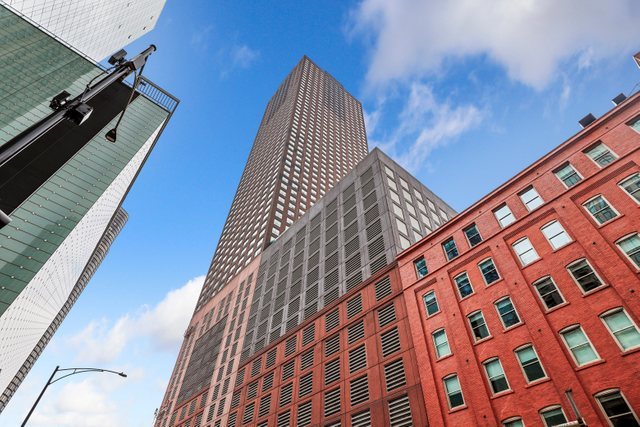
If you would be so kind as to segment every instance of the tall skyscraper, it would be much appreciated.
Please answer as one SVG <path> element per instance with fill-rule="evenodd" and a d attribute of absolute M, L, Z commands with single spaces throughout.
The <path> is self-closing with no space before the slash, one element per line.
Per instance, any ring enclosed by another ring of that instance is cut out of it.
<path fill-rule="evenodd" d="M 278 403 L 282 409 L 298 400 L 278 400 L 270 395 L 259 405 L 252 399 L 258 391 L 258 383 L 252 380 L 268 370 L 260 390 L 268 390 L 293 375 L 296 368 L 288 368 L 284 379 L 275 378 L 272 367 L 317 339 L 316 329 L 303 331 L 299 340 L 300 325 L 330 310 L 374 276 L 379 276 L 390 268 L 396 255 L 455 215 L 452 209 L 377 148 L 368 154 L 361 106 L 330 76 L 304 57 L 284 81 L 268 105 L 224 229 L 197 307 L 189 326 L 156 421 L 158 427 L 192 424 L 204 426 L 237 425 L 272 420 Z M 303 368 L 314 365 L 314 356 L 306 356 Z M 247 402 L 246 414 L 236 411 L 241 402 Z M 247 383 L 250 390 L 244 398 L 238 393 Z M 273 351 L 280 343 L 287 348 L 282 354 Z M 320 380 L 307 377 L 306 382 Z M 299 397 L 307 399 L 306 391 Z"/>
<path fill-rule="evenodd" d="M 166 0 L 42 0 L 38 1 L 28 0 L 0 0 L 1 4 L 18 13 L 34 24 L 92 60 L 98 62 L 135 40 L 155 27 Z"/>
<path fill-rule="evenodd" d="M 125 219 L 119 208 L 130 187 L 176 107 L 177 100 L 145 78 L 135 92 L 119 127 L 117 140 L 114 144 L 105 140 L 105 133 L 113 128 L 132 93 L 132 88 L 123 82 L 115 82 L 87 102 L 93 109 L 91 116 L 81 125 L 63 121 L 0 167 L 0 209 L 11 217 L 12 221 L 0 230 L 0 388 L 3 392 L 0 402 L 1 411 L 72 305 Z M 49 101 L 64 90 L 74 96 L 81 94 L 91 79 L 105 72 L 98 66 L 12 11 L 0 5 L 0 115 L 0 151 L 35 124 L 50 114 Z"/>
<path fill-rule="evenodd" d="M 268 103 L 224 227 L 198 303 L 199 308 L 295 221 L 332 187 L 367 154 L 367 145 L 361 104 L 345 90 L 340 83 L 305 56 L 289 74 Z"/>

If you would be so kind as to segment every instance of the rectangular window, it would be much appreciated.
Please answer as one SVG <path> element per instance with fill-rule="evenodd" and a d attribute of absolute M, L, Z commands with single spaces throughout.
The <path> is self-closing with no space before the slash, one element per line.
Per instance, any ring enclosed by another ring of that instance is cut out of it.
<path fill-rule="evenodd" d="M 555 407 L 548 408 L 541 411 L 540 414 L 544 422 L 546 427 L 551 427 L 568 422 L 561 407 L 556 405 Z"/>
<path fill-rule="evenodd" d="M 502 425 L 504 426 L 502 427 L 524 427 L 524 423 L 520 417 L 515 417 L 517 418 L 511 418 L 507 420 L 503 421 Z"/>
<path fill-rule="evenodd" d="M 622 250 L 631 261 L 635 264 L 636 268 L 640 269 L 640 235 L 637 233 L 626 237 L 616 242 L 617 246 Z"/>
<path fill-rule="evenodd" d="M 506 203 L 493 210 L 495 216 L 499 223 L 503 228 L 512 223 L 516 220 L 514 216 Z"/>
<path fill-rule="evenodd" d="M 599 357 L 592 346 L 586 335 L 579 325 L 573 328 L 560 332 L 568 348 L 571 352 L 577 365 L 581 366 L 585 364 L 599 359 Z"/>
<path fill-rule="evenodd" d="M 583 205 L 591 215 L 598 224 L 603 224 L 618 216 L 618 213 L 612 208 L 604 197 L 599 195 L 584 203 Z"/>
<path fill-rule="evenodd" d="M 458 256 L 459 255 L 455 242 L 453 238 L 449 238 L 449 239 L 445 241 L 442 245 L 443 248 L 445 252 L 447 259 L 447 260 L 451 260 Z"/>
<path fill-rule="evenodd" d="M 439 329 L 441 330 L 436 331 L 432 334 L 437 358 L 441 358 L 451 354 L 451 352 L 448 341 L 446 333 L 444 329 Z"/>
<path fill-rule="evenodd" d="M 504 391 L 509 390 L 509 385 L 505 374 L 501 364 L 498 358 L 496 358 L 491 360 L 484 363 L 485 370 L 492 390 L 493 394 L 496 394 Z"/>
<path fill-rule="evenodd" d="M 466 237 L 469 243 L 470 247 L 472 247 L 476 245 L 481 242 L 482 242 L 482 239 L 476 225 L 472 224 L 463 230 Z"/>
<path fill-rule="evenodd" d="M 622 181 L 619 185 L 628 194 L 637 202 L 640 203 L 640 173 L 636 173 Z"/>
<path fill-rule="evenodd" d="M 597 275 L 586 259 L 581 259 L 569 265 L 567 269 L 576 282 L 585 293 L 597 288 L 603 285 L 603 283 Z"/>
<path fill-rule="evenodd" d="M 532 211 L 543 204 L 544 202 L 537 192 L 533 186 L 530 186 L 519 194 L 519 196 L 526 207 L 528 211 Z"/>
<path fill-rule="evenodd" d="M 551 246 L 554 250 L 558 249 L 566 245 L 572 241 L 571 239 L 562 226 L 559 221 L 554 221 L 542 227 L 541 230 L 549 242 Z"/>
<path fill-rule="evenodd" d="M 496 308 L 503 324 L 505 328 L 508 328 L 515 325 L 520 323 L 520 319 L 510 298 L 508 297 L 502 299 L 495 303 Z"/>
<path fill-rule="evenodd" d="M 596 398 L 611 426 L 640 426 L 640 422 L 624 397 L 619 390 L 614 389 L 599 393 Z"/>
<path fill-rule="evenodd" d="M 466 272 L 464 272 L 454 278 L 459 293 L 461 298 L 464 298 L 469 295 L 473 294 L 473 289 L 470 281 Z"/>
<path fill-rule="evenodd" d="M 631 128 L 638 132 L 640 132 L 640 118 L 636 118 L 630 125 Z"/>
<path fill-rule="evenodd" d="M 518 360 L 528 383 L 547 377 L 545 373 L 533 346 L 529 345 L 521 348 L 515 351 Z"/>
<path fill-rule="evenodd" d="M 435 291 L 431 291 L 424 295 L 423 299 L 425 306 L 428 317 L 438 312 L 440 310 L 439 309 L 435 293 Z"/>
<path fill-rule="evenodd" d="M 493 261 L 491 258 L 489 258 L 479 263 L 478 265 L 486 284 L 489 285 L 495 282 L 500 279 L 500 277 Z"/>
<path fill-rule="evenodd" d="M 461 390 L 460 384 L 457 375 L 451 375 L 443 380 L 448 399 L 449 407 L 452 409 L 464 405 L 464 399 Z"/>
<path fill-rule="evenodd" d="M 527 265 L 540 258 L 527 237 L 519 240 L 512 245 L 521 262 L 523 266 Z"/>
<path fill-rule="evenodd" d="M 426 261 L 423 255 L 416 260 L 414 261 L 414 265 L 418 280 L 424 277 L 428 274 L 428 271 Z"/>
<path fill-rule="evenodd" d="M 544 278 L 540 279 L 533 283 L 533 287 L 534 286 L 540 298 L 544 304 L 547 309 L 550 309 L 563 303 L 564 303 L 564 300 L 553 280 L 550 276 Z"/>
<path fill-rule="evenodd" d="M 568 188 L 569 188 L 581 181 L 582 178 L 572 166 L 569 162 L 563 166 L 555 170 L 554 173 L 559 180 Z"/>
<path fill-rule="evenodd" d="M 640 333 L 637 327 L 624 310 L 621 308 L 614 311 L 604 314 L 601 317 L 607 327 L 623 351 L 629 350 L 640 346 Z"/>
<path fill-rule="evenodd" d="M 603 167 L 613 162 L 617 157 L 608 147 L 601 142 L 599 142 L 583 152 L 600 167 Z"/>
<path fill-rule="evenodd" d="M 476 342 L 485 338 L 489 337 L 489 331 L 486 325 L 485 320 L 481 311 L 476 311 L 478 312 L 473 313 L 468 316 L 469 323 L 473 333 L 474 339 Z"/>

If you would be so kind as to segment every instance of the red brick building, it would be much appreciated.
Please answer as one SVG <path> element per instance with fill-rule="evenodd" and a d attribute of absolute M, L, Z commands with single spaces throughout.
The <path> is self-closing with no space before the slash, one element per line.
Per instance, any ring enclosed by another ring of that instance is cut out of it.
<path fill-rule="evenodd" d="M 603 425 L 626 426 L 638 425 L 640 410 L 640 236 L 640 96 L 635 94 L 538 161 L 399 255 L 398 265 L 419 375 L 429 425 L 550 425 L 582 419 L 589 426 Z"/>

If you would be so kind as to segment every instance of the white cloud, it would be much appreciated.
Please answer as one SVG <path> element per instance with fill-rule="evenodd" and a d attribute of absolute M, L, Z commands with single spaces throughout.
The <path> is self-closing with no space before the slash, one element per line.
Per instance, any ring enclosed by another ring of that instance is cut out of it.
<path fill-rule="evenodd" d="M 198 276 L 179 288 L 171 291 L 154 307 L 143 306 L 134 313 L 128 313 L 121 316 L 112 326 L 107 319 L 95 320 L 91 322 L 81 331 L 69 339 L 69 343 L 76 351 L 76 357 L 79 362 L 101 364 L 114 362 L 132 339 L 147 339 L 153 348 L 159 350 L 172 350 L 179 345 L 192 314 L 201 288 L 204 282 L 204 276 Z"/>
<path fill-rule="evenodd" d="M 239 45 L 233 47 L 231 51 L 231 59 L 233 67 L 248 68 L 259 56 L 259 51 L 255 50 L 251 48 L 245 44 Z"/>
<path fill-rule="evenodd" d="M 369 83 L 375 86 L 398 80 L 409 79 L 437 72 L 445 61 L 459 59 L 472 55 L 484 55 L 503 67 L 510 78 L 539 89 L 548 84 L 554 77 L 558 64 L 569 59 L 576 61 L 576 68 L 589 67 L 596 61 L 630 51 L 637 46 L 640 35 L 640 3 L 635 0 L 516 0 L 495 0 L 490 2 L 473 0 L 363 0 L 353 14 L 352 33 L 363 35 L 373 42 L 368 77 Z"/>
<path fill-rule="evenodd" d="M 415 82 L 410 86 L 410 91 L 395 128 L 388 138 L 372 142 L 385 151 L 393 153 L 401 164 L 410 171 L 416 172 L 424 165 L 433 150 L 451 143 L 459 136 L 480 124 L 485 115 L 484 111 L 476 106 L 472 105 L 453 106 L 447 101 L 438 101 L 429 85 L 423 83 Z"/>

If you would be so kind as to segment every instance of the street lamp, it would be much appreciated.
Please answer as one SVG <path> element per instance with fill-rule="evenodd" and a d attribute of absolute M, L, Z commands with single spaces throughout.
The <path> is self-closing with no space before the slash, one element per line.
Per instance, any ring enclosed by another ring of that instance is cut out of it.
<path fill-rule="evenodd" d="M 26 426 L 26 424 L 42 397 L 48 386 L 56 382 L 65 378 L 73 375 L 78 374 L 89 372 L 104 372 L 109 373 L 116 374 L 122 377 L 128 377 L 124 372 L 118 372 L 106 369 L 88 367 L 84 368 L 80 367 L 70 368 L 64 368 L 62 369 L 57 365 L 52 374 L 39 395 L 26 417 L 21 425 L 22 427 Z M 69 372 L 55 379 L 54 380 L 55 375 L 59 372 Z"/>

